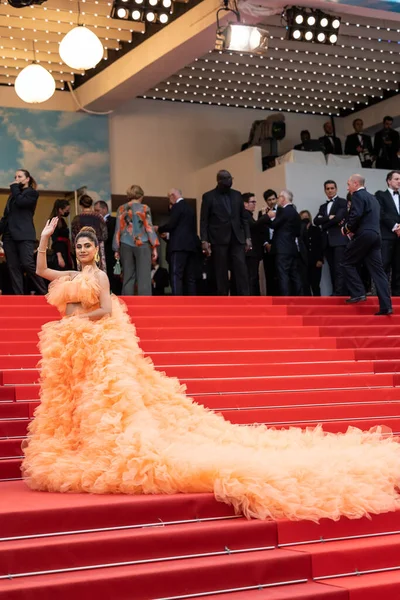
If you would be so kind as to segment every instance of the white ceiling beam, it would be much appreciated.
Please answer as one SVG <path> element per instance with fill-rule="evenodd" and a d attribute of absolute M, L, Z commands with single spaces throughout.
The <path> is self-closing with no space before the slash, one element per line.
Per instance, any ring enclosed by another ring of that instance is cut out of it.
<path fill-rule="evenodd" d="M 59 63 L 51 63 L 51 65 L 45 63 L 44 66 L 51 72 L 65 73 L 83 75 L 84 71 L 73 69 L 64 64 L 60 65 Z M 0 67 L 18 68 L 21 69 L 25 68 L 29 63 L 30 61 L 20 59 L 0 58 Z"/>
<path fill-rule="evenodd" d="M 53 46 L 48 49 L 58 52 L 58 48 L 59 44 L 65 35 L 63 34 L 39 32 L 31 30 L 14 30 L 10 37 L 10 30 L 0 27 L 0 46 L 7 47 L 13 47 L 17 44 L 20 49 L 32 49 L 32 42 L 35 41 L 35 48 L 43 50 L 47 50 L 47 46 Z M 104 48 L 109 49 L 120 49 L 120 43 L 115 40 L 103 40 L 102 41 Z"/>

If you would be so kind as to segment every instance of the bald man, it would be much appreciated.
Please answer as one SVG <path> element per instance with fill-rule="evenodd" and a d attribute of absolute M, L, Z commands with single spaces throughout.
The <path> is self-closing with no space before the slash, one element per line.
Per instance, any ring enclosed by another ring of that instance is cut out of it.
<path fill-rule="evenodd" d="M 365 190 L 365 180 L 361 175 L 355 174 L 350 177 L 347 184 L 348 191 L 351 195 L 351 204 L 347 220 L 342 230 L 343 234 L 348 236 L 350 241 L 346 247 L 342 267 L 346 284 L 351 296 L 346 302 L 350 304 L 366 301 L 366 292 L 358 272 L 357 266 L 362 262 L 368 270 L 375 285 L 379 301 L 380 309 L 375 315 L 389 315 L 393 313 L 388 280 L 383 267 L 381 248 L 380 221 L 380 207 L 376 198 Z"/>
<path fill-rule="evenodd" d="M 169 219 L 166 223 L 158 228 L 158 234 L 169 234 L 169 244 L 168 248 L 171 286 L 173 295 L 184 295 L 184 291 L 189 295 L 196 295 L 196 256 L 197 246 L 196 217 L 193 208 L 184 200 L 181 190 L 174 188 L 167 193 L 169 204 L 171 207 Z"/>

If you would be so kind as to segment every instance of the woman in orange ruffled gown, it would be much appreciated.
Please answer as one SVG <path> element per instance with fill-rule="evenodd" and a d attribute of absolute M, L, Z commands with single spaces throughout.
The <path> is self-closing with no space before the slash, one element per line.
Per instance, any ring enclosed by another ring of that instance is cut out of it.
<path fill-rule="evenodd" d="M 345 434 L 325 434 L 320 428 L 304 431 L 298 428 L 275 430 L 260 426 L 236 426 L 187 397 L 178 380 L 157 371 L 150 359 L 144 357 L 123 303 L 110 294 L 107 276 L 94 264 L 98 244 L 93 230 L 82 230 L 76 238 L 76 254 L 82 268 L 81 272 L 60 272 L 47 269 L 45 249 L 57 222 L 55 218 L 43 229 L 38 256 L 38 274 L 52 281 L 47 299 L 61 311 L 62 320 L 45 324 L 40 335 L 41 367 L 41 403 L 30 426 L 23 467 L 26 483 L 31 489 L 65 492 L 144 494 L 191 492 L 212 492 L 218 500 L 228 503 L 248 517 L 301 519 L 338 518 L 343 515 L 351 518 L 398 509 L 400 500 L 397 489 L 400 472 L 400 445 L 391 437 L 383 437 L 380 432 L 365 432 L 352 428 Z"/>

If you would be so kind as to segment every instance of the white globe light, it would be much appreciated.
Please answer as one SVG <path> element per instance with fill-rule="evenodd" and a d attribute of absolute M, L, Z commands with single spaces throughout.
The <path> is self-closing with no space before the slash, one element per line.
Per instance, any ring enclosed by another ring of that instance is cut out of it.
<path fill-rule="evenodd" d="M 53 77 L 45 68 L 38 64 L 30 64 L 19 73 L 15 81 L 15 90 L 18 96 L 26 103 L 41 103 L 46 101 L 52 97 L 55 91 L 56 84 Z"/>
<path fill-rule="evenodd" d="M 62 40 L 59 47 L 59 54 L 64 63 L 70 67 L 76 69 L 85 70 L 93 68 L 98 64 L 103 57 L 104 51 L 102 44 L 98 37 L 87 27 L 79 26 L 68 32 Z"/>

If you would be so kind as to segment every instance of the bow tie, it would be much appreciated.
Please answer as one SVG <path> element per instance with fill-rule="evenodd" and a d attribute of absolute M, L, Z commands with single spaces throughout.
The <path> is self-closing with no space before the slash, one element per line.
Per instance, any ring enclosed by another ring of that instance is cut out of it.
<path fill-rule="evenodd" d="M 393 196 L 399 196 L 399 192 L 397 191 L 393 191 L 392 194 L 393 192 Z"/>
<path fill-rule="evenodd" d="M 334 201 L 334 199 L 328 199 L 327 202 L 328 205 L 329 203 Z"/>

